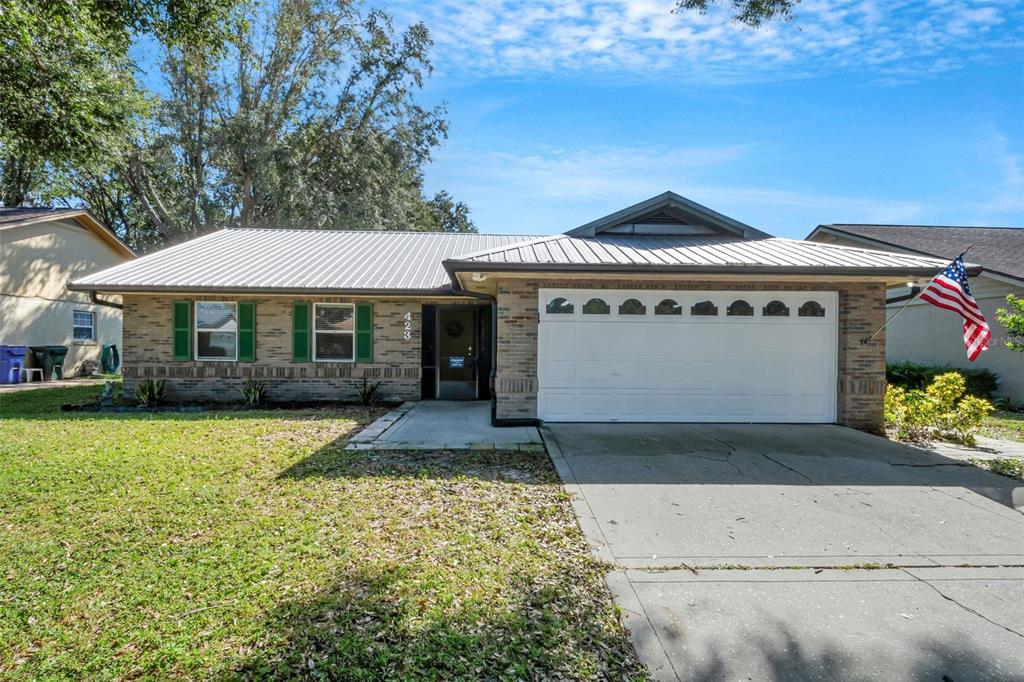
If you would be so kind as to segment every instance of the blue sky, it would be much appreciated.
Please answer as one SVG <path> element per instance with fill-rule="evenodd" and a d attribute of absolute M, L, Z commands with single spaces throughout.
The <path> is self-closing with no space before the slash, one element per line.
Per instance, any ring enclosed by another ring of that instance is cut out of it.
<path fill-rule="evenodd" d="M 1011 2 L 882 1 L 802 2 L 793 21 L 754 31 L 731 24 L 723 12 L 672 14 L 673 0 L 635 2 L 396 0 L 380 4 L 404 23 L 422 18 L 435 36 L 434 71 L 423 98 L 448 104 L 450 138 L 425 173 L 429 192 L 444 188 L 468 204 L 481 232 L 560 232 L 668 189 L 779 236 L 802 238 L 821 222 L 1024 225 L 1024 5 Z"/>

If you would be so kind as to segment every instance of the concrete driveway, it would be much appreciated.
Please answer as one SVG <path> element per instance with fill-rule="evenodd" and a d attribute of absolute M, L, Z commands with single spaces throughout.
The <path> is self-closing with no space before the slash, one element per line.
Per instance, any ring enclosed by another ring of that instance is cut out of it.
<path fill-rule="evenodd" d="M 545 427 L 544 434 L 555 465 L 572 493 L 580 523 L 598 555 L 617 566 L 607 580 L 621 606 L 639 652 L 658 679 L 1024 680 L 1024 507 L 1024 484 L 925 451 L 835 426 L 559 424 Z"/>

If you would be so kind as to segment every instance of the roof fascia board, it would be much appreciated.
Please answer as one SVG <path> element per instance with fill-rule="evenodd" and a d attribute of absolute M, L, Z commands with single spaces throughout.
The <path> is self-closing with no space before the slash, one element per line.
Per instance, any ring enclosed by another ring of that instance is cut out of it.
<path fill-rule="evenodd" d="M 580 226 L 565 233 L 570 236 L 579 237 L 594 236 L 605 229 L 625 222 L 659 208 L 668 207 L 676 207 L 697 215 L 716 226 L 749 239 L 767 238 L 772 236 L 670 191 L 661 194 Z"/>
<path fill-rule="evenodd" d="M 416 289 L 345 289 L 323 288 L 262 288 L 256 287 L 184 286 L 180 287 L 164 286 L 115 285 L 68 283 L 67 288 L 74 291 L 116 294 L 223 295 L 295 296 L 341 296 L 364 297 L 439 298 L 463 297 L 458 292 L 451 289 L 420 290 Z"/>
<path fill-rule="evenodd" d="M 118 251 L 132 259 L 136 259 L 138 257 L 136 253 L 115 234 L 108 228 L 97 220 L 87 211 L 83 211 L 74 217 L 79 223 L 84 225 L 106 241 Z"/>
<path fill-rule="evenodd" d="M 628 273 L 638 276 L 650 274 L 688 274 L 761 275 L 856 276 L 935 276 L 936 268 L 912 267 L 834 267 L 782 266 L 720 266 L 676 265 L 643 266 L 616 264 L 537 264 L 466 262 L 446 260 L 444 266 L 449 275 L 454 280 L 458 272 L 477 272 L 578 273 L 582 272 L 598 274 L 607 273 Z M 971 275 L 981 274 L 981 266 L 969 265 L 966 272 Z"/>

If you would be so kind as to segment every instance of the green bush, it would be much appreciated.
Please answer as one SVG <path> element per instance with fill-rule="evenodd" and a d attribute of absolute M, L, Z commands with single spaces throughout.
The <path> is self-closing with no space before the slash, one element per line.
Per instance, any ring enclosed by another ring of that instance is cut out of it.
<path fill-rule="evenodd" d="M 999 474 L 1024 481 L 1024 461 L 1013 457 L 1006 458 L 984 459 L 971 458 L 971 463 Z"/>
<path fill-rule="evenodd" d="M 995 409 L 988 400 L 965 394 L 966 381 L 958 372 L 947 372 L 936 377 L 926 389 L 908 389 L 892 384 L 885 393 L 884 408 L 886 424 L 893 430 L 897 439 L 909 441 L 926 441 L 935 436 L 970 445 L 975 444 L 975 435 L 987 416 Z"/>
<path fill-rule="evenodd" d="M 946 366 L 925 365 L 909 362 L 889 363 L 886 368 L 886 377 L 889 384 L 907 389 L 924 389 L 932 383 L 937 376 L 950 372 L 956 372 L 964 378 L 966 383 L 966 394 L 989 400 L 997 390 L 999 382 L 998 375 L 988 369 L 976 368 L 953 368 Z"/>

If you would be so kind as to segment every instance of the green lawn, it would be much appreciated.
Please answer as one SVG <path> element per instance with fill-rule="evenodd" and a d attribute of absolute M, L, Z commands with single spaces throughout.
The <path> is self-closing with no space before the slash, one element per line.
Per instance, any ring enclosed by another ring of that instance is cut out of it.
<path fill-rule="evenodd" d="M 984 436 L 1024 442 L 1024 412 L 996 411 L 986 419 L 980 433 Z"/>
<path fill-rule="evenodd" d="M 644 678 L 602 579 L 605 567 L 593 560 L 545 454 L 360 453 L 344 451 L 345 438 L 375 415 L 364 409 L 111 415 L 59 412 L 60 403 L 94 398 L 99 386 L 0 395 L 0 679 L 252 678 L 375 679 Z"/>

